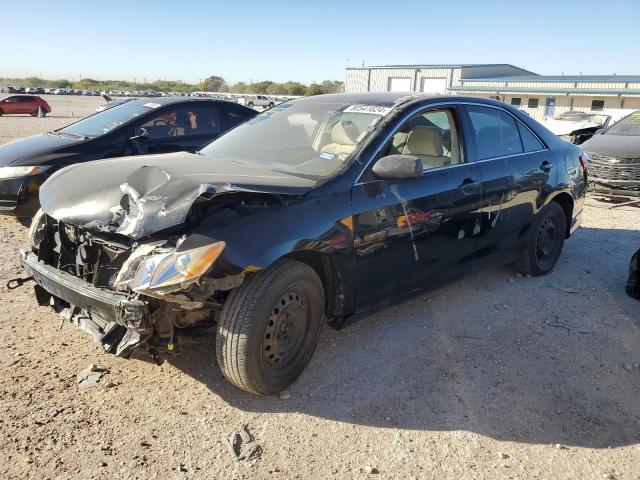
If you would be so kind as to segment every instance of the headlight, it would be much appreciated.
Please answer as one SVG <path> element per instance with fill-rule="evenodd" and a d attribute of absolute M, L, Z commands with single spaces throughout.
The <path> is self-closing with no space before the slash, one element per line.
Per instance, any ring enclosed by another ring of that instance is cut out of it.
<path fill-rule="evenodd" d="M 141 292 L 148 291 L 159 293 L 168 292 L 183 289 L 193 283 L 210 269 L 225 247 L 226 243 L 222 241 L 213 244 L 181 252 L 171 252 L 156 254 L 143 259 L 138 266 L 132 279 L 126 280 L 122 283 L 127 285 L 132 290 Z"/>
<path fill-rule="evenodd" d="M 39 166 L 21 166 L 17 167 L 0 167 L 0 179 L 10 179 L 39 174 L 47 169 L 47 167 Z"/>

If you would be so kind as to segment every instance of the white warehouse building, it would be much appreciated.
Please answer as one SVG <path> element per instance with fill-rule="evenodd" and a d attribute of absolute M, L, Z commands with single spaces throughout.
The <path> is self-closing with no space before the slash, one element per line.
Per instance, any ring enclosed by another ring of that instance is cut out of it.
<path fill-rule="evenodd" d="M 424 92 L 443 94 L 454 94 L 498 99 L 521 109 L 538 120 L 559 115 L 568 111 L 600 112 L 611 115 L 617 119 L 640 108 L 640 76 L 613 75 L 547 76 L 537 74 L 509 64 L 459 64 L 455 65 L 399 65 L 346 68 L 345 92 L 390 91 Z"/>

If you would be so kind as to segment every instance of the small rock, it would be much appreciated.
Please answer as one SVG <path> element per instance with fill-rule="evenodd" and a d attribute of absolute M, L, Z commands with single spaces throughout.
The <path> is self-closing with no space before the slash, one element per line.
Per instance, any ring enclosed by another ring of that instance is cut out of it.
<path fill-rule="evenodd" d="M 379 474 L 380 472 L 378 468 L 374 466 L 372 466 L 368 468 L 368 473 L 373 474 Z"/>
<path fill-rule="evenodd" d="M 88 368 L 78 373 L 76 379 L 79 386 L 80 390 L 83 390 L 97 386 L 98 383 L 103 376 L 108 371 L 105 369 L 98 368 L 92 363 Z"/>
<path fill-rule="evenodd" d="M 623 368 L 628 371 L 631 371 L 632 370 L 632 366 L 630 364 L 626 363 L 624 365 L 623 363 Z"/>
<path fill-rule="evenodd" d="M 506 459 L 510 458 L 509 455 L 503 452 L 501 452 L 500 451 L 499 456 L 502 459 Z"/>
<path fill-rule="evenodd" d="M 555 444 L 555 448 L 558 449 L 566 450 L 567 448 L 567 447 L 561 444 Z"/>
<path fill-rule="evenodd" d="M 292 398 L 292 395 L 289 390 L 284 390 L 280 392 L 279 393 L 279 398 L 282 400 L 288 400 Z"/>

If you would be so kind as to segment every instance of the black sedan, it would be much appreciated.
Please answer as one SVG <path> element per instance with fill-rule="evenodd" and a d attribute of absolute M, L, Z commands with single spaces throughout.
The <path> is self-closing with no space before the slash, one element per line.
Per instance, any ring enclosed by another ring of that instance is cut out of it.
<path fill-rule="evenodd" d="M 620 196 L 633 197 L 640 196 L 640 110 L 627 116 L 611 127 L 606 130 L 599 132 L 580 146 L 588 154 L 590 166 L 590 181 L 592 185 L 591 192 Z"/>
<path fill-rule="evenodd" d="M 234 103 L 210 99 L 163 98 L 133 100 L 90 116 L 61 129 L 45 134 L 25 138 L 0 146 L 0 213 L 23 217 L 32 217 L 39 207 L 38 191 L 41 184 L 54 172 L 68 165 L 92 160 L 126 156 L 183 151 L 194 152 L 225 131 L 257 114 L 254 110 Z"/>
<path fill-rule="evenodd" d="M 141 345 L 157 358 L 180 350 L 179 332 L 207 322 L 217 322 L 217 363 L 231 383 L 254 394 L 270 394 L 285 388 L 299 376 L 312 356 L 323 319 L 338 327 L 352 315 L 491 266 L 512 263 L 519 272 L 544 276 L 554 268 L 565 241 L 580 223 L 587 181 L 586 165 L 577 146 L 564 142 L 529 117 L 506 104 L 483 98 L 384 94 L 335 94 L 296 100 L 276 106 L 222 136 L 196 154 L 179 153 L 75 165 L 52 176 L 40 190 L 43 213 L 35 218 L 30 233 L 31 243 L 21 246 L 21 265 L 36 281 L 36 300 L 65 312 L 73 323 L 88 332 L 108 352 L 125 357 Z"/>

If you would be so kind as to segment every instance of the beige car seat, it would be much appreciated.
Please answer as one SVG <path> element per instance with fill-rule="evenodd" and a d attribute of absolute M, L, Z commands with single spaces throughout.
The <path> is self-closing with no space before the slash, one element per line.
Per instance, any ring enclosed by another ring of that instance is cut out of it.
<path fill-rule="evenodd" d="M 411 155 L 421 159 L 425 168 L 435 168 L 451 164 L 451 157 L 444 156 L 441 138 L 437 129 L 429 127 L 418 127 L 409 132 L 402 153 L 407 155 Z"/>
<path fill-rule="evenodd" d="M 331 142 L 320 149 L 323 152 L 337 154 L 343 156 L 347 156 L 354 150 L 359 134 L 358 129 L 354 122 L 348 121 L 340 121 L 331 129 Z"/>

